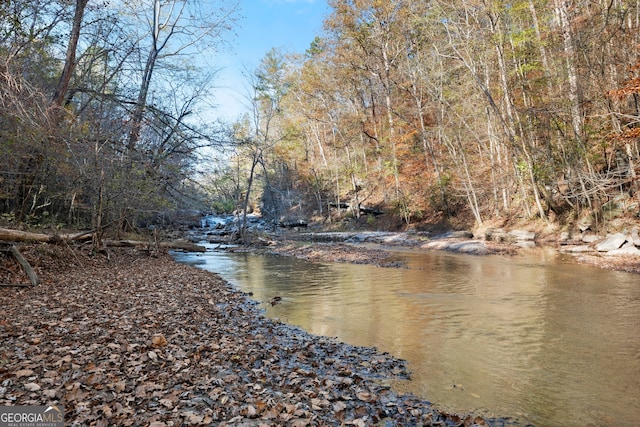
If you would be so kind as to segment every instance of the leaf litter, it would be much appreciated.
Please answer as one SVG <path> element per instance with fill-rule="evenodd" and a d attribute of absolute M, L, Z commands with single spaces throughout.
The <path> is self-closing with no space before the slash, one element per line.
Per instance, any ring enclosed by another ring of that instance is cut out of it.
<path fill-rule="evenodd" d="M 212 273 L 174 262 L 168 254 L 119 249 L 108 257 L 84 255 L 52 245 L 39 245 L 22 249 L 42 280 L 36 288 L 0 288 L 3 315 L 0 322 L 0 405 L 64 405 L 67 426 L 186 426 L 190 425 L 251 426 L 430 426 L 455 426 L 488 425 L 490 421 L 471 415 L 456 415 L 437 410 L 428 402 L 413 395 L 397 393 L 379 380 L 410 377 L 404 361 L 372 348 L 350 346 L 331 338 L 311 335 L 300 329 L 264 317 L 257 304 Z"/>

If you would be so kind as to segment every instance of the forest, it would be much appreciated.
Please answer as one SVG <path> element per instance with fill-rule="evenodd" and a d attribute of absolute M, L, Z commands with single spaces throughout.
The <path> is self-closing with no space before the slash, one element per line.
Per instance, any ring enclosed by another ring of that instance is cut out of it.
<path fill-rule="evenodd" d="M 592 1 L 541 0 L 487 1 L 329 0 L 330 11 L 318 36 L 305 52 L 284 52 L 274 48 L 246 75 L 248 112 L 231 124 L 217 119 L 211 89 L 215 84 L 216 66 L 206 59 L 226 52 L 239 16 L 237 2 L 200 2 L 193 0 L 115 1 L 64 0 L 46 1 L 11 0 L 0 3 L 0 219 L 5 224 L 122 231 L 165 223 L 180 212 L 257 212 L 274 223 L 303 219 L 324 221 L 348 218 L 374 228 L 414 227 L 430 223 L 477 226 L 495 218 L 571 227 L 583 221 L 596 228 L 615 218 L 637 220 L 640 210 L 639 164 L 640 3 L 620 0 Z"/>

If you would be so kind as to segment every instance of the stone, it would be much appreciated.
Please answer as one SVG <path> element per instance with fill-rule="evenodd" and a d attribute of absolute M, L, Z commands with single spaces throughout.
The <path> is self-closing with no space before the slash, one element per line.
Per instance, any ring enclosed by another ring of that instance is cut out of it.
<path fill-rule="evenodd" d="M 474 237 L 473 233 L 467 230 L 455 230 L 453 231 L 449 231 L 445 233 L 439 235 L 435 238 L 439 238 L 466 239 L 470 239 Z"/>
<path fill-rule="evenodd" d="M 621 248 L 622 246 L 628 239 L 627 235 L 620 233 L 615 233 L 615 234 L 607 236 L 607 238 L 596 246 L 596 250 L 600 252 L 607 252 Z"/>
<path fill-rule="evenodd" d="M 475 255 L 487 255 L 489 251 L 486 245 L 481 241 L 473 240 L 462 242 L 456 242 L 445 240 L 436 240 L 421 245 L 421 248 L 426 249 L 445 250 L 445 251 L 468 254 Z"/>
<path fill-rule="evenodd" d="M 536 235 L 535 232 L 528 231 L 524 230 L 513 230 L 509 232 L 509 235 L 517 241 L 530 241 L 535 240 Z"/>
<path fill-rule="evenodd" d="M 602 239 L 597 235 L 596 234 L 588 233 L 589 234 L 584 234 L 581 239 L 582 242 L 587 243 L 594 243 Z"/>
<path fill-rule="evenodd" d="M 617 256 L 621 255 L 628 256 L 640 256 L 640 249 L 637 248 L 633 245 L 626 245 L 622 247 L 621 248 L 609 251 L 608 251 L 606 255 Z"/>
<path fill-rule="evenodd" d="M 565 246 L 559 249 L 560 252 L 573 253 L 578 253 L 589 252 L 593 250 L 587 245 L 572 245 L 570 246 Z"/>
<path fill-rule="evenodd" d="M 507 233 L 501 228 L 487 228 L 484 233 L 484 239 L 488 241 L 492 241 L 491 240 L 500 242 L 505 240 L 507 236 Z"/>
<path fill-rule="evenodd" d="M 640 238 L 637 226 L 632 228 L 630 236 L 631 241 L 635 246 L 639 246 L 640 248 Z"/>
<path fill-rule="evenodd" d="M 536 243 L 534 241 L 530 240 L 520 240 L 515 242 L 515 245 L 522 248 L 534 248 L 536 247 Z"/>
<path fill-rule="evenodd" d="M 578 224 L 578 227 L 581 232 L 584 232 L 592 228 L 593 222 L 593 216 L 591 215 L 587 215 L 580 220 Z"/>

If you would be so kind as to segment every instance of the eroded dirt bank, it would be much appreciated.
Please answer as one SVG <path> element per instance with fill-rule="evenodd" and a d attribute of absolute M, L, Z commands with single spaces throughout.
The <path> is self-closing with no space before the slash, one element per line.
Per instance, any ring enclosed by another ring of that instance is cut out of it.
<path fill-rule="evenodd" d="M 41 245 L 22 249 L 42 280 L 38 287 L 0 287 L 0 302 L 3 314 L 0 324 L 0 405 L 28 405 L 63 404 L 68 425 L 146 425 L 155 427 L 185 425 L 253 425 L 276 426 L 372 425 L 395 426 L 439 425 L 512 425 L 514 420 L 486 420 L 470 415 L 456 415 L 440 412 L 425 401 L 412 396 L 400 395 L 379 383 L 380 379 L 409 376 L 403 361 L 371 349 L 350 346 L 328 338 L 322 338 L 265 318 L 255 304 L 211 273 L 175 263 L 168 255 L 125 250 L 111 251 L 110 257 L 85 255 L 55 246 Z M 17 279 L 15 266 L 3 258 L 2 263 L 4 278 Z"/>

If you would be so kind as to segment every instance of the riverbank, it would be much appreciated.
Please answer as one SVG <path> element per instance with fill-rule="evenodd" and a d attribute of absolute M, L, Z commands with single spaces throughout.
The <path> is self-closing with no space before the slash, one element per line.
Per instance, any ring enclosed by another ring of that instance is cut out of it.
<path fill-rule="evenodd" d="M 635 255 L 603 253 L 588 247 L 579 241 L 569 242 L 548 236 L 540 242 L 526 241 L 507 242 L 473 238 L 470 232 L 446 232 L 428 237 L 414 233 L 398 232 L 321 232 L 317 233 L 297 232 L 287 232 L 270 235 L 268 240 L 261 240 L 259 244 L 248 247 L 229 247 L 228 250 L 239 251 L 260 251 L 278 255 L 289 256 L 316 262 L 343 262 L 361 264 L 372 264 L 382 267 L 404 267 L 397 262 L 391 259 L 391 253 L 384 248 L 431 250 L 439 250 L 481 256 L 498 254 L 502 255 L 515 256 L 528 249 L 535 247 L 550 249 L 565 256 L 576 263 L 587 264 L 604 269 L 640 274 L 640 256 Z M 203 235 L 193 240 L 207 240 Z"/>
<path fill-rule="evenodd" d="M 39 287 L 0 287 L 0 301 L 5 316 L 0 320 L 0 405 L 31 405 L 62 404 L 66 413 L 65 422 L 70 425 L 148 425 L 156 427 L 176 425 L 262 425 L 266 426 L 365 425 L 511 425 L 511 420 L 484 420 L 473 415 L 447 414 L 415 396 L 399 394 L 384 385 L 385 380 L 409 377 L 404 362 L 370 348 L 353 347 L 328 338 L 312 336 L 299 329 L 265 318 L 255 303 L 215 275 L 189 266 L 177 264 L 168 254 L 122 249 L 110 251 L 108 256 L 91 256 L 59 246 L 45 244 L 22 247 L 22 251 L 40 277 Z M 3 279 L 19 280 L 16 267 L 3 258 Z"/>

